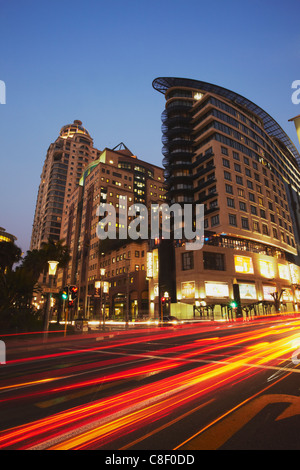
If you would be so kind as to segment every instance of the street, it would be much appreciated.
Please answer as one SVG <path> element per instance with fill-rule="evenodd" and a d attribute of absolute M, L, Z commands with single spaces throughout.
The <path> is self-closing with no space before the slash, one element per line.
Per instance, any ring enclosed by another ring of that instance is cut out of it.
<path fill-rule="evenodd" d="M 299 427 L 300 423 L 299 370 L 297 351 L 299 347 L 300 317 L 286 315 L 282 317 L 266 318 L 241 322 L 207 322 L 115 330 L 67 336 L 50 333 L 45 341 L 40 335 L 4 336 L 0 338 L 6 345 L 6 364 L 0 365 L 1 384 L 0 389 L 0 449 L 62 450 L 149 451 L 153 450 L 190 452 L 201 450 L 300 449 Z"/>

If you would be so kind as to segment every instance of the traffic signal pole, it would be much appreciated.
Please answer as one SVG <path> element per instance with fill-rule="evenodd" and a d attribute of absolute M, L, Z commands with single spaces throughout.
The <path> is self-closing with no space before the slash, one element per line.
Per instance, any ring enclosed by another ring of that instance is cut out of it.
<path fill-rule="evenodd" d="M 243 318 L 243 316 L 241 304 L 240 298 L 239 285 L 235 279 L 233 285 L 233 290 L 234 300 L 236 304 L 236 318 Z"/>

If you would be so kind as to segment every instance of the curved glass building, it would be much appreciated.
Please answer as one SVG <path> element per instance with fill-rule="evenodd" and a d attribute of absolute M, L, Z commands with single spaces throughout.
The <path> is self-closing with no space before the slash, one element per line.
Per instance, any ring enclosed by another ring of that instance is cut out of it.
<path fill-rule="evenodd" d="M 205 212 L 205 246 L 199 253 L 186 251 L 183 243 L 175 249 L 177 302 L 188 304 L 198 311 L 218 311 L 222 316 L 234 296 L 234 286 L 239 285 L 242 312 L 272 309 L 276 291 L 286 309 L 300 308 L 300 276 L 299 265 L 300 229 L 300 156 L 294 144 L 276 121 L 264 110 L 243 96 L 219 86 L 191 79 L 167 77 L 154 79 L 153 88 L 166 96 L 165 108 L 162 114 L 163 161 L 169 202 L 204 204 Z"/>

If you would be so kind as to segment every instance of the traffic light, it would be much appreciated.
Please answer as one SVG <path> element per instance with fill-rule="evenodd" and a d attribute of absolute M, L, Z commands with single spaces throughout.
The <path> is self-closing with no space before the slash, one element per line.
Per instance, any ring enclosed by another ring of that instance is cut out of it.
<path fill-rule="evenodd" d="M 68 305 L 69 307 L 73 307 L 74 305 L 74 300 L 69 300 Z"/>
<path fill-rule="evenodd" d="M 166 304 L 166 297 L 162 297 L 161 300 L 162 307 L 163 306 L 167 305 Z"/>
<path fill-rule="evenodd" d="M 230 304 L 230 306 L 232 309 L 236 309 L 238 306 L 237 302 L 236 301 L 232 301 Z"/>
<path fill-rule="evenodd" d="M 71 285 L 70 290 L 71 299 L 74 300 L 77 298 L 78 292 L 78 287 L 76 286 L 72 286 Z"/>
<path fill-rule="evenodd" d="M 67 300 L 68 298 L 68 287 L 65 287 L 61 292 L 61 296 L 62 300 Z"/>

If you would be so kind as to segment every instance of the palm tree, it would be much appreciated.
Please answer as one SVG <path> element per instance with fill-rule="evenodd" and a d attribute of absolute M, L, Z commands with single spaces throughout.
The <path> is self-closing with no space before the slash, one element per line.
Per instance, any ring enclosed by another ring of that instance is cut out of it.
<path fill-rule="evenodd" d="M 54 241 L 50 238 L 48 241 L 43 243 L 41 249 L 37 250 L 27 251 L 27 254 L 23 261 L 22 266 L 32 273 L 37 283 L 41 274 L 44 272 L 46 273 L 48 268 L 48 261 L 54 260 L 59 262 L 59 268 L 63 268 L 66 267 L 70 259 L 70 255 L 69 248 L 63 244 L 63 240 Z"/>
<path fill-rule="evenodd" d="M 34 281 L 37 282 L 42 272 L 46 269 L 47 265 L 47 260 L 45 254 L 45 253 L 40 250 L 35 249 L 31 251 L 27 251 L 27 253 L 24 259 L 23 260 L 22 266 L 27 272 L 31 273 L 32 277 L 36 280 Z"/>
<path fill-rule="evenodd" d="M 43 243 L 40 251 L 42 252 L 45 257 L 46 261 L 46 266 L 48 261 L 55 260 L 59 262 L 59 268 L 65 268 L 70 260 L 70 252 L 67 246 L 63 244 L 64 240 L 55 241 L 49 238 L 48 242 Z"/>

